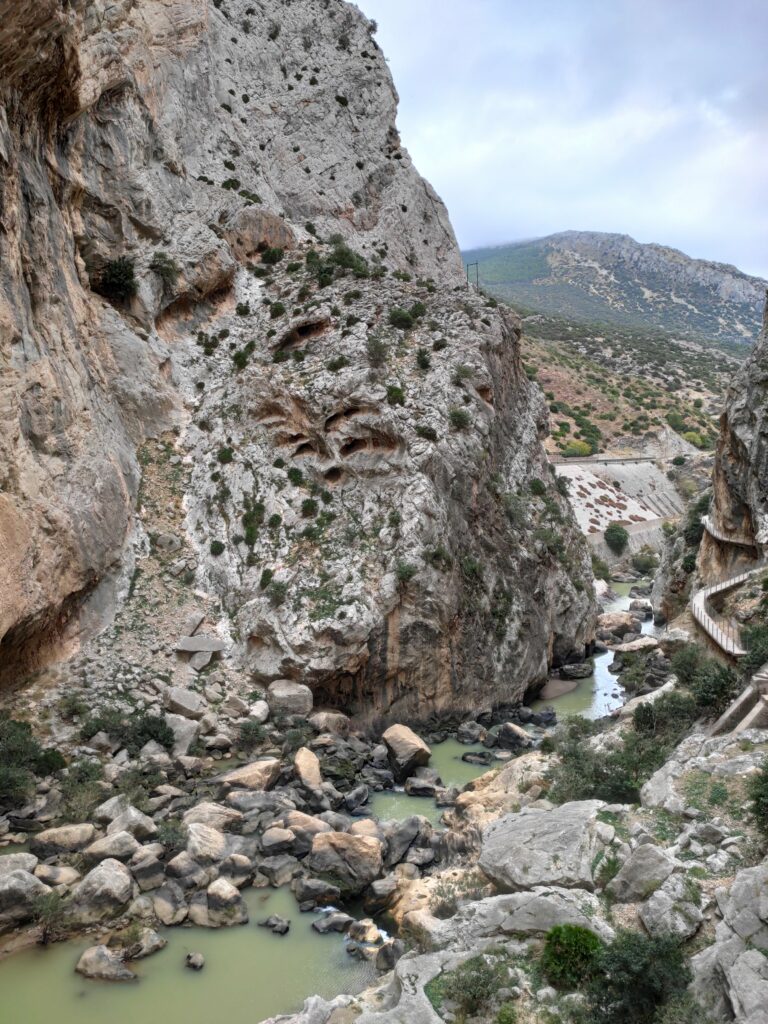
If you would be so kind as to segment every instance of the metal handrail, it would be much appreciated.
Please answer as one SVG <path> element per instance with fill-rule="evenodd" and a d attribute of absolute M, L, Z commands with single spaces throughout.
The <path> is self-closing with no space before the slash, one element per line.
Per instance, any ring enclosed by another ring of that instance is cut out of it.
<path fill-rule="evenodd" d="M 691 611 L 695 620 L 723 651 L 735 657 L 742 657 L 747 653 L 740 643 L 740 630 L 730 621 L 724 630 L 708 611 L 707 602 L 712 595 L 731 589 L 746 581 L 755 574 L 765 569 L 768 564 L 763 560 L 759 564 L 748 570 L 698 591 L 691 599 Z"/>
<path fill-rule="evenodd" d="M 706 515 L 701 518 L 702 524 L 708 533 L 715 539 L 725 543 L 730 543 L 735 545 L 753 548 L 757 547 L 756 541 L 745 534 L 726 534 L 717 527 L 710 515 Z"/>

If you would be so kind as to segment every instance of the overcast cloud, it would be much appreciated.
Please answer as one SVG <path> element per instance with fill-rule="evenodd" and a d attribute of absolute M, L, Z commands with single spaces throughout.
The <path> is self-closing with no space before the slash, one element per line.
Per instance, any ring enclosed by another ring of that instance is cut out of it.
<path fill-rule="evenodd" d="M 570 229 L 615 231 L 678 247 L 693 256 L 733 263 L 750 273 L 768 276 L 768 1 L 754 0 L 359 0 L 359 6 L 379 24 L 378 40 L 388 58 L 401 98 L 399 126 L 417 165 L 446 201 L 462 248 L 498 243 Z"/>

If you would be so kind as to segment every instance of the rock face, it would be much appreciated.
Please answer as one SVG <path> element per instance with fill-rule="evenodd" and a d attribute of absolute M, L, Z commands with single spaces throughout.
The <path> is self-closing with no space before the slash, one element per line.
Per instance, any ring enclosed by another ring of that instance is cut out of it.
<path fill-rule="evenodd" d="M 537 886 L 550 885 L 567 888 L 593 889 L 593 865 L 598 854 L 604 851 L 604 845 L 599 836 L 597 813 L 603 805 L 601 801 L 592 800 L 567 803 L 551 810 L 525 809 L 519 813 L 507 815 L 490 824 L 483 833 L 479 864 L 485 874 L 501 888 L 508 891 L 528 890 Z"/>
<path fill-rule="evenodd" d="M 765 1024 L 768 1019 L 768 919 L 768 863 L 739 872 L 730 890 L 717 890 L 717 898 L 723 920 L 717 925 L 715 943 L 698 953 L 691 962 L 694 977 L 692 988 L 698 1001 L 718 1020 L 734 1020 L 740 1024 Z"/>
<path fill-rule="evenodd" d="M 751 538 L 760 546 L 768 544 L 768 445 L 766 441 L 766 410 L 768 406 L 768 302 L 762 332 L 757 344 L 729 390 L 723 415 L 713 477 L 714 499 L 711 514 L 714 524 L 723 534 Z M 732 552 L 705 532 L 699 562 L 705 574 L 714 578 L 731 564 Z M 741 548 L 741 553 L 749 553 L 748 549 Z"/>
<path fill-rule="evenodd" d="M 83 602 L 124 556 L 140 479 L 136 449 L 147 437 L 179 425 L 178 447 L 193 466 L 185 500 L 189 543 L 197 548 L 199 581 L 220 600 L 240 641 L 230 655 L 262 685 L 286 678 L 312 687 L 317 704 L 361 713 L 477 705 L 477 700 L 512 700 L 590 640 L 593 608 L 586 548 L 547 466 L 540 443 L 548 415 L 540 393 L 522 371 L 518 322 L 467 289 L 446 209 L 413 167 L 395 129 L 396 93 L 370 24 L 355 7 L 339 0 L 267 4 L 96 0 L 42 0 L 38 5 L 14 5 L 0 28 L 0 349 L 9 371 L 0 383 L 2 492 L 0 500 L 0 638 L 8 676 L 56 655 L 58 639 Z M 134 265 L 135 287 L 109 292 L 105 270 L 123 256 Z M 161 277 L 157 253 L 166 253 L 177 269 Z M 542 495 L 528 494 L 533 477 L 545 483 Z M 185 650 L 208 642 L 192 637 Z"/>

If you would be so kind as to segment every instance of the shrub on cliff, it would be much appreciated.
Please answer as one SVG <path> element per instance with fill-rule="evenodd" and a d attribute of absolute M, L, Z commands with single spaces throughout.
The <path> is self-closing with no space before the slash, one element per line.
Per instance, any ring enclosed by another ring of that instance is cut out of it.
<path fill-rule="evenodd" d="M 56 750 L 43 749 L 32 733 L 31 727 L 28 723 L 0 716 L 0 806 L 13 807 L 22 803 L 31 792 L 36 776 L 44 776 L 59 770 L 65 766 L 64 757 Z"/>
<path fill-rule="evenodd" d="M 175 283 L 180 271 L 180 269 L 173 259 L 166 253 L 162 251 L 155 252 L 149 265 L 149 269 L 160 277 L 164 290 L 170 289 Z"/>
<path fill-rule="evenodd" d="M 690 972 L 676 936 L 651 938 L 636 932 L 619 931 L 614 941 L 602 949 L 596 959 L 594 975 L 588 986 L 587 995 L 590 1024 L 647 1024 L 655 1019 L 656 1012 L 668 1002 L 682 995 L 690 979 Z"/>
<path fill-rule="evenodd" d="M 547 934 L 541 958 L 541 966 L 548 980 L 558 988 L 575 989 L 592 976 L 598 955 L 602 949 L 603 943 L 591 930 L 580 926 L 566 924 L 553 927 Z"/>
<path fill-rule="evenodd" d="M 124 302 L 135 296 L 137 289 L 133 260 L 126 257 L 121 257 L 115 260 L 107 262 L 99 275 L 95 289 L 100 294 L 111 301 Z"/>

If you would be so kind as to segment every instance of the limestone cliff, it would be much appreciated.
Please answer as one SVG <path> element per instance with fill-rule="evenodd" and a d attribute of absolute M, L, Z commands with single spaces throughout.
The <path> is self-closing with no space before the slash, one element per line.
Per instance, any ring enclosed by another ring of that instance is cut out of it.
<path fill-rule="evenodd" d="M 768 541 L 768 421 L 766 417 L 768 398 L 768 305 L 767 301 L 762 333 L 753 352 L 729 390 L 720 426 L 720 434 L 713 477 L 714 495 L 712 514 L 714 526 L 726 537 L 733 537 L 737 548 L 704 534 L 700 562 L 706 576 L 711 577 L 730 569 L 735 563 L 753 559 L 758 551 L 764 551 Z M 752 539 L 756 546 L 751 549 L 740 543 Z"/>
<path fill-rule="evenodd" d="M 41 659 L 66 618 L 123 557 L 140 479 L 136 450 L 145 438 L 174 427 L 192 480 L 184 498 L 189 541 L 199 556 L 198 585 L 219 596 L 242 669 L 262 681 L 284 676 L 306 679 L 326 701 L 359 710 L 411 709 L 512 699 L 589 639 L 593 607 L 584 545 L 539 446 L 547 415 L 539 393 L 522 372 L 517 321 L 467 289 L 447 212 L 401 146 L 395 126 L 397 96 L 370 22 L 343 0 L 116 0 L 42 0 L 8 12 L 0 29 L 0 397 L 3 411 L 0 508 L 0 638 L 6 677 Z M 130 279 L 122 294 L 105 286 L 117 259 Z"/>

